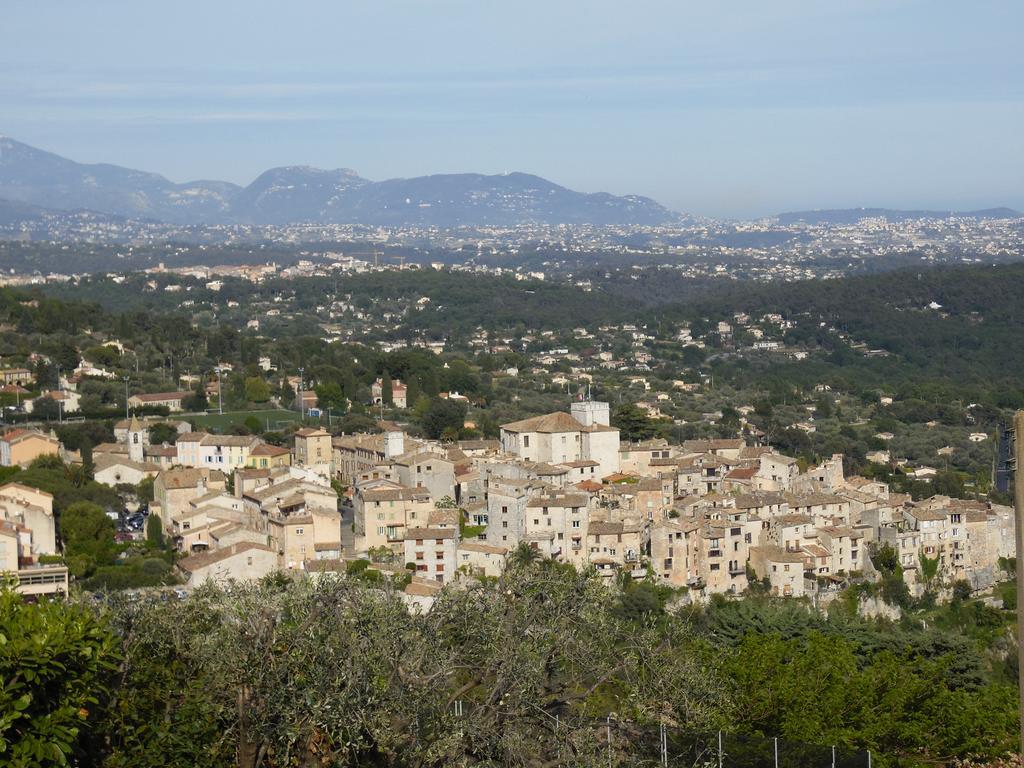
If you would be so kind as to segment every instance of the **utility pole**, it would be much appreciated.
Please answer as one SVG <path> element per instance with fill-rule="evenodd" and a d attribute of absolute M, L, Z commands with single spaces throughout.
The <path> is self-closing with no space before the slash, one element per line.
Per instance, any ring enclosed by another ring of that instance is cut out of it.
<path fill-rule="evenodd" d="M 219 366 L 216 369 L 218 380 L 218 407 L 219 415 L 223 415 L 223 403 L 222 380 L 221 376 L 222 370 Z"/>
<path fill-rule="evenodd" d="M 1019 716 L 1020 738 L 1020 749 L 1024 754 L 1024 579 L 1021 570 L 1024 563 L 1024 411 L 1017 411 L 1014 418 L 1014 486 L 1015 540 L 1017 596 L 1018 674 L 1018 682 L 1020 707 Z"/>
<path fill-rule="evenodd" d="M 303 393 L 304 383 L 304 367 L 299 367 L 299 385 L 297 393 L 297 400 L 299 408 L 298 409 L 300 413 L 300 419 L 305 419 L 305 413 Z"/>
<path fill-rule="evenodd" d="M 125 411 L 125 418 L 127 422 L 129 419 L 129 383 L 130 377 L 126 376 L 124 377 L 126 398 Z"/>

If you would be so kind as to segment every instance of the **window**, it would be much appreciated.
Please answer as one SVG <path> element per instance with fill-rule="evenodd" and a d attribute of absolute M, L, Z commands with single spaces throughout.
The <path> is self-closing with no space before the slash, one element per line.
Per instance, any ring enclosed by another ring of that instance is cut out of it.
<path fill-rule="evenodd" d="M 442 545 L 443 543 L 443 539 L 436 539 L 435 542 L 436 545 Z"/>
<path fill-rule="evenodd" d="M 523 444 L 524 448 L 528 448 L 529 446 L 529 436 L 524 434 L 523 439 Z"/>
<path fill-rule="evenodd" d="M 248 558 L 247 556 L 247 564 L 248 566 L 252 566 L 253 564 L 253 559 L 250 555 Z"/>
<path fill-rule="evenodd" d="M 424 553 L 422 552 L 416 552 L 415 555 L 415 559 L 418 560 L 423 560 L 424 558 Z"/>
<path fill-rule="evenodd" d="M 576 529 L 580 528 L 581 521 L 579 520 L 573 520 L 572 523 L 572 528 Z"/>
<path fill-rule="evenodd" d="M 436 564 L 435 569 L 438 572 L 443 572 L 444 568 L 444 567 L 443 563 L 440 563 Z"/>
<path fill-rule="evenodd" d="M 713 571 L 719 571 L 720 569 L 720 564 L 716 563 L 712 564 L 711 563 L 710 570 Z"/>
<path fill-rule="evenodd" d="M 295 531 L 295 535 L 300 536 L 304 535 L 304 529 L 302 528 L 296 528 Z"/>

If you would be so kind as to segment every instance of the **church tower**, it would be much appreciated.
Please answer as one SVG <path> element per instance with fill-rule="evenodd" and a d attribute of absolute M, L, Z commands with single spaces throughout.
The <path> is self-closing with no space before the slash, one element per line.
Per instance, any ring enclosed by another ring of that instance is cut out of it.
<path fill-rule="evenodd" d="M 144 462 L 145 430 L 140 424 L 137 417 L 133 416 L 131 420 L 128 432 L 128 454 L 130 461 L 140 462 Z"/>

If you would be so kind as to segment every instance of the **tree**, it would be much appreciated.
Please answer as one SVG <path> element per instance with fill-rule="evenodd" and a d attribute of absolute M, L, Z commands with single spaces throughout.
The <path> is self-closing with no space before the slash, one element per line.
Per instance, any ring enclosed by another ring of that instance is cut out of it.
<path fill-rule="evenodd" d="M 34 418 L 47 421 L 57 421 L 61 414 L 61 407 L 57 401 L 47 396 L 43 396 L 32 401 L 32 413 Z"/>
<path fill-rule="evenodd" d="M 621 438 L 625 440 L 636 441 L 645 440 L 655 436 L 658 432 L 657 427 L 644 411 L 635 404 L 627 403 L 617 408 L 611 419 L 611 424 L 619 429 Z"/>
<path fill-rule="evenodd" d="M 164 546 L 164 535 L 162 522 L 159 515 L 151 513 L 147 518 L 146 523 L 146 533 L 147 541 L 160 547 Z"/>
<path fill-rule="evenodd" d="M 140 502 L 148 504 L 153 501 L 154 495 L 154 479 L 151 477 L 145 477 L 137 484 L 136 495 Z"/>
<path fill-rule="evenodd" d="M 351 561 L 345 578 L 272 582 L 202 590 L 186 603 L 153 601 L 124 610 L 117 619 L 127 643 L 118 703 L 110 711 L 110 767 L 173 765 L 234 765 L 243 768 L 276 765 L 485 765 L 536 766 L 554 763 L 595 765 L 604 753 L 591 724 L 613 712 L 624 720 L 649 725 L 665 718 L 694 729 L 711 728 L 725 692 L 683 623 L 658 629 L 645 622 L 627 623 L 613 615 L 614 598 L 598 578 L 554 563 L 510 564 L 498 583 L 442 592 L 428 615 L 408 611 L 393 586 L 365 561 Z M 614 745 L 616 764 L 633 764 L 641 741 L 638 725 Z M 465 716 L 455 720 L 454 701 L 465 701 Z M 373 642 L 366 642 L 366 627 L 373 627 Z M 294 695 L 280 695 L 284 684 Z"/>
<path fill-rule="evenodd" d="M 170 424 L 165 422 L 160 422 L 149 428 L 149 440 L 152 445 L 175 445 L 178 435 L 177 428 Z"/>
<path fill-rule="evenodd" d="M 337 382 L 330 381 L 319 384 L 315 387 L 318 405 L 323 409 L 330 409 L 335 413 L 343 413 L 347 410 L 348 402 L 341 387 Z"/>
<path fill-rule="evenodd" d="M 435 398 L 431 400 L 423 416 L 421 424 L 427 436 L 433 439 L 440 439 L 446 430 L 453 430 L 457 434 L 463 427 L 467 410 L 465 403 L 456 400 Z"/>
<path fill-rule="evenodd" d="M 4 764 L 29 768 L 55 765 L 86 764 L 91 752 L 88 742 L 100 719 L 96 710 L 107 699 L 110 682 L 119 660 L 118 643 L 107 624 L 86 607 L 60 602 L 42 601 L 28 605 L 12 589 L 0 588 L 0 698 L 0 759 Z"/>
<path fill-rule="evenodd" d="M 270 398 L 271 394 L 269 386 L 265 380 L 259 377 L 247 377 L 244 382 L 245 396 L 248 401 L 258 403 L 262 403 L 267 402 Z"/>
<path fill-rule="evenodd" d="M 204 379 L 201 376 L 195 386 L 193 393 L 184 399 L 182 405 L 185 410 L 193 412 L 201 412 L 206 410 L 209 404 L 206 392 Z"/>
<path fill-rule="evenodd" d="M 99 565 L 105 565 L 113 563 L 116 551 L 114 539 L 116 527 L 113 521 L 100 506 L 86 501 L 71 504 L 60 516 L 60 534 L 69 569 L 76 577 L 88 576 Z"/>
<path fill-rule="evenodd" d="M 390 373 L 387 369 L 385 369 L 382 376 L 381 397 L 383 404 L 389 406 L 393 405 L 393 385 Z"/>

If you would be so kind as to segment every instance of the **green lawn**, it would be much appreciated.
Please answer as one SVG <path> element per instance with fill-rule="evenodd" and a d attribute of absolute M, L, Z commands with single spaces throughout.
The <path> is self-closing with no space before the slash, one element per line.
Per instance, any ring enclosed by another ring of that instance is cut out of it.
<path fill-rule="evenodd" d="M 198 425 L 214 431 L 222 432 L 233 424 L 243 424 L 247 418 L 254 417 L 260 420 L 263 429 L 266 429 L 269 419 L 269 429 L 273 431 L 284 427 L 284 422 L 296 422 L 300 420 L 299 414 L 294 411 L 273 409 L 271 410 L 239 411 L 199 415 L 186 417 Z"/>

